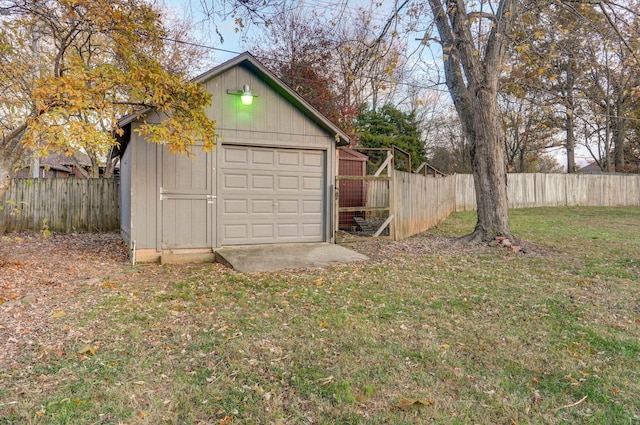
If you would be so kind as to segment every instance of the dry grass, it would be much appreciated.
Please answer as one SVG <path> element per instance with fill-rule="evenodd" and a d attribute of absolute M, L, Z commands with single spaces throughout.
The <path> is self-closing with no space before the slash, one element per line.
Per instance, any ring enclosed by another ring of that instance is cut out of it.
<path fill-rule="evenodd" d="M 39 300 L 47 330 L 0 369 L 0 424 L 418 424 L 489 424 L 640 423 L 640 287 L 640 209 L 521 209 L 511 213 L 514 233 L 529 242 L 531 254 L 519 255 L 497 248 L 452 246 L 448 240 L 473 228 L 473 214 L 456 214 L 432 232 L 403 242 L 366 242 L 352 247 L 373 256 L 373 261 L 358 265 L 280 273 L 239 274 L 216 265 L 166 266 L 149 265 L 126 269 L 103 279 L 81 282 L 51 300 Z M 29 304 L 14 305 L 9 313 L 29 314 Z"/>

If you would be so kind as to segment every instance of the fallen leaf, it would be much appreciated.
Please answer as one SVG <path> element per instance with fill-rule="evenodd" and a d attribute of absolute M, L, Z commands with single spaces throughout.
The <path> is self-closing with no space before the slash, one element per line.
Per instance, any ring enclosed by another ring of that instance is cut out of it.
<path fill-rule="evenodd" d="M 407 410 L 413 407 L 428 406 L 433 404 L 433 400 L 410 399 L 402 399 L 397 402 L 395 406 L 395 407 L 402 410 Z"/>
<path fill-rule="evenodd" d="M 92 356 L 96 355 L 96 348 L 90 345 L 85 345 L 84 347 L 79 350 L 78 350 L 77 354 L 81 355 L 85 355 Z"/>
<path fill-rule="evenodd" d="M 66 316 L 66 314 L 63 310 L 55 312 L 51 315 L 54 318 L 61 318 L 65 316 Z"/>

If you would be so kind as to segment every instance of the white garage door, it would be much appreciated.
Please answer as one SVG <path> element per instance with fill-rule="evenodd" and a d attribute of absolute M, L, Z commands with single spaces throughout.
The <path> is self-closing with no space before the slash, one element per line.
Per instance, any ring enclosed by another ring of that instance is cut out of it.
<path fill-rule="evenodd" d="M 299 242 L 323 242 L 325 221 L 325 151 L 223 145 L 220 160 L 221 176 L 218 194 L 219 245 L 233 245 Z"/>

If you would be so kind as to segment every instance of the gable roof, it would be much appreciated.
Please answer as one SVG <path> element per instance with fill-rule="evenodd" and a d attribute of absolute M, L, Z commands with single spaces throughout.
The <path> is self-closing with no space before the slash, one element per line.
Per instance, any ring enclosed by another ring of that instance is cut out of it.
<path fill-rule="evenodd" d="M 74 156 L 79 165 L 84 167 L 91 166 L 91 158 L 85 153 L 80 151 L 76 151 L 71 155 L 67 155 L 66 153 L 54 151 L 45 156 L 38 155 L 40 159 L 40 167 L 48 167 L 52 169 L 70 172 L 69 166 L 75 166 L 76 164 L 73 159 Z M 30 163 L 31 160 L 34 156 L 34 152 L 29 149 L 25 149 L 21 158 L 23 160 Z"/>
<path fill-rule="evenodd" d="M 248 69 L 256 75 L 280 95 L 290 102 L 305 115 L 324 130 L 335 136 L 337 146 L 344 146 L 350 144 L 350 137 L 334 123 L 325 116 L 262 64 L 252 55 L 248 52 L 245 52 L 203 73 L 192 80 L 194 82 L 203 83 L 222 74 L 227 71 L 237 66 L 241 66 Z M 119 120 L 118 125 L 123 128 L 145 114 L 153 109 L 149 108 L 142 111 L 130 114 Z"/>
<path fill-rule="evenodd" d="M 578 173 L 595 174 L 603 174 L 604 172 L 600 166 L 596 161 L 591 161 L 585 166 L 577 170 Z"/>

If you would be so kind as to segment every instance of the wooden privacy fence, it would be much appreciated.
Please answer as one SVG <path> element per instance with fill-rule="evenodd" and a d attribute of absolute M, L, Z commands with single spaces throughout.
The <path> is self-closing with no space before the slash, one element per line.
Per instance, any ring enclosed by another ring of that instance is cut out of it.
<path fill-rule="evenodd" d="M 366 200 L 362 208 L 349 207 L 349 211 L 357 211 L 368 219 L 374 216 L 373 212 L 380 210 L 388 211 L 387 217 L 391 218 L 388 224 L 390 239 L 400 240 L 425 231 L 442 221 L 452 212 L 475 210 L 476 205 L 473 175 L 454 175 L 436 178 L 395 170 L 391 170 L 385 180 L 368 176 L 359 177 L 366 183 Z M 510 208 L 577 206 L 640 206 L 640 175 L 593 175 L 571 174 L 508 174 L 508 196 Z M 353 180 L 358 177 L 337 177 Z"/>
<path fill-rule="evenodd" d="M 46 178 L 48 179 L 12 179 L 10 187 L 0 205 L 0 231 L 39 231 L 44 229 L 62 232 L 77 232 L 112 231 L 119 230 L 119 181 L 114 179 Z"/>
<path fill-rule="evenodd" d="M 508 174 L 507 183 L 509 207 L 516 208 L 566 206 L 640 206 L 640 175 L 624 174 L 611 175 L 607 174 L 600 175 L 586 174 Z M 455 175 L 456 180 L 455 203 L 455 211 L 467 211 L 476 209 L 475 191 L 472 175 Z"/>
<path fill-rule="evenodd" d="M 425 231 L 442 221 L 455 210 L 455 175 L 451 176 L 436 178 L 394 170 L 392 184 L 393 190 L 391 198 L 391 214 L 395 217 L 394 230 L 392 236 L 394 240 L 400 240 Z"/>

